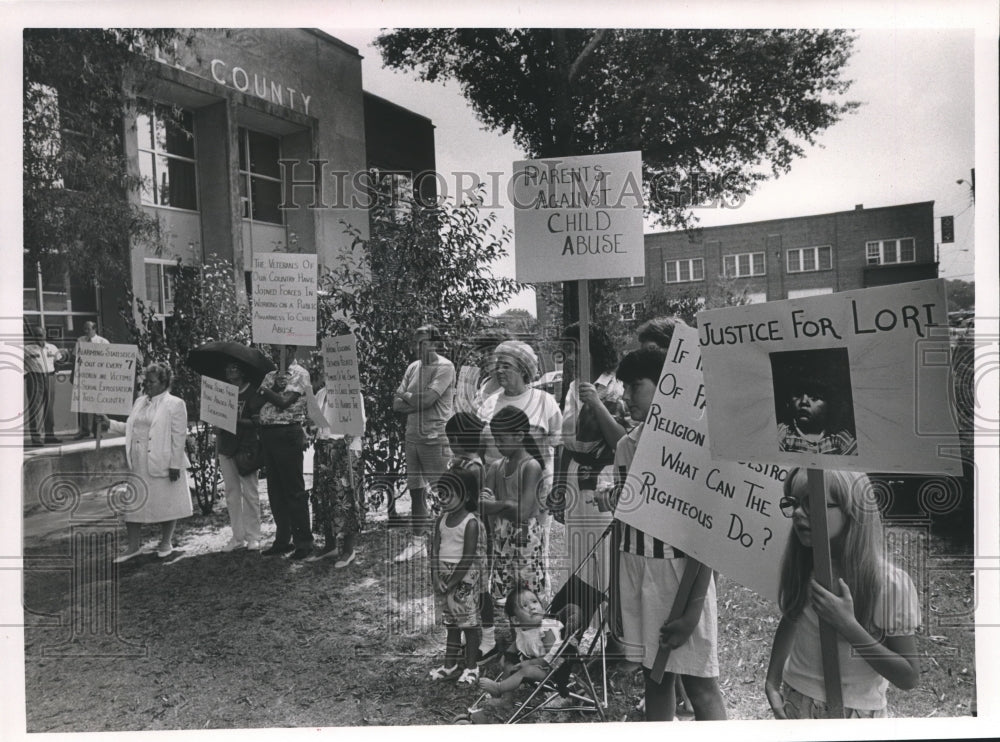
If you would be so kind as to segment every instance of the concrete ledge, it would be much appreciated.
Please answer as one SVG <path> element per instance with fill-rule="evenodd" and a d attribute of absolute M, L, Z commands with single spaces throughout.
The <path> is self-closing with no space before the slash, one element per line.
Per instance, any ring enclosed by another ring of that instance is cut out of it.
<path fill-rule="evenodd" d="M 105 488 L 129 474 L 125 454 L 124 437 L 102 439 L 100 451 L 96 450 L 96 442 L 92 440 L 70 443 L 49 448 L 26 450 L 22 470 L 22 503 L 26 516 L 41 507 L 40 494 L 44 488 L 51 489 L 54 479 L 60 481 L 82 493 Z"/>

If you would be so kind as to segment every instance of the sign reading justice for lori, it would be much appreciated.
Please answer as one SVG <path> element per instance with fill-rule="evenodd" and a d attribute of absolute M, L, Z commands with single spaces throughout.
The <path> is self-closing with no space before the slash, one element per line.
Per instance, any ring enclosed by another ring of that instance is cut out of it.
<path fill-rule="evenodd" d="M 640 151 L 542 160 L 519 161 L 514 164 L 513 189 L 515 212 L 515 248 L 516 276 L 519 281 L 545 282 L 640 276 L 645 273 L 642 213 L 642 176 Z"/>

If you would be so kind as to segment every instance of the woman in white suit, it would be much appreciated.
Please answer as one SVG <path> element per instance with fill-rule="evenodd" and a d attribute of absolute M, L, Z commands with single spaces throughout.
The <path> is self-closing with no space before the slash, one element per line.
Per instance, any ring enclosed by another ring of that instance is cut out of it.
<path fill-rule="evenodd" d="M 116 563 L 124 562 L 141 553 L 141 526 L 147 523 L 160 523 L 161 539 L 156 551 L 159 558 L 169 557 L 173 550 L 172 539 L 176 521 L 192 514 L 191 498 L 186 473 L 188 461 L 185 451 L 187 428 L 187 410 L 183 400 L 168 393 L 173 371 L 165 363 L 152 363 L 145 369 L 143 383 L 144 394 L 137 399 L 126 423 L 112 422 L 111 427 L 124 428 L 127 460 L 130 467 L 145 485 L 145 492 L 139 492 L 135 504 L 125 514 L 128 545 L 126 551 L 115 559 Z"/>

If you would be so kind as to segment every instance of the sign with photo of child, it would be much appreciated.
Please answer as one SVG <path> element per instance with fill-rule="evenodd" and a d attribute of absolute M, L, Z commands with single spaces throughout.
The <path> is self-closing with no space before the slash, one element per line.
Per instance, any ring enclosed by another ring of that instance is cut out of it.
<path fill-rule="evenodd" d="M 667 359 L 615 512 L 616 518 L 670 544 L 767 598 L 776 601 L 781 555 L 790 525 L 777 508 L 787 470 L 773 463 L 742 463 L 714 460 L 710 451 L 705 392 L 697 330 L 679 325 L 674 331 Z"/>
<path fill-rule="evenodd" d="M 940 474 L 962 474 L 952 407 L 950 358 L 944 280 L 929 280 L 753 305 L 709 310 L 698 314 L 698 335 L 704 361 L 713 456 L 731 460 L 762 460 L 819 469 Z"/>

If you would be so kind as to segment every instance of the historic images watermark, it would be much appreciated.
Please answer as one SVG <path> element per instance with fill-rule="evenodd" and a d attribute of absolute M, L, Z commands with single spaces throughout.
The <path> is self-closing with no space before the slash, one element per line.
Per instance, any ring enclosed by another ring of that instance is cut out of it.
<path fill-rule="evenodd" d="M 518 209 L 536 208 L 540 203 L 548 207 L 622 209 L 643 204 L 643 183 L 629 176 L 616 188 L 601 187 L 604 177 L 598 172 L 589 185 L 585 175 L 570 168 L 526 169 L 515 174 L 502 171 L 488 171 L 484 174 L 459 170 L 447 173 L 430 170 L 415 172 L 388 172 L 375 169 L 352 171 L 332 169 L 326 159 L 280 159 L 282 198 L 280 209 L 368 209 L 380 203 L 391 208 L 403 207 L 434 208 L 451 199 L 458 203 L 481 199 L 483 208 L 501 209 L 511 206 Z M 657 202 L 670 208 L 689 209 L 719 208 L 736 209 L 744 204 L 746 196 L 738 187 L 742 179 L 735 171 L 700 171 L 688 173 L 657 173 L 645 185 Z M 516 187 L 519 183 L 533 188 L 531 198 L 520 196 Z"/>

